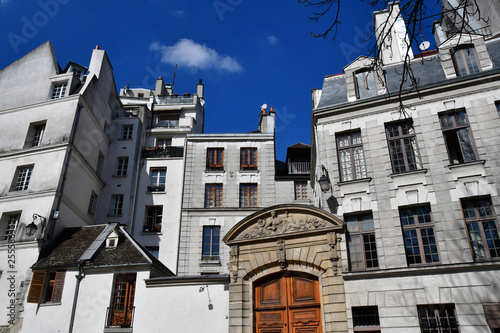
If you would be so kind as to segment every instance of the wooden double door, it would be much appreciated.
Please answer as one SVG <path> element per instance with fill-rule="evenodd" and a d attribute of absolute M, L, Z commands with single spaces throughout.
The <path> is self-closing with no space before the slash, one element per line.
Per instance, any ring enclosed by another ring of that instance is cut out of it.
<path fill-rule="evenodd" d="M 322 332 L 321 325 L 321 306 L 320 302 L 318 280 L 314 276 L 307 274 L 287 271 L 287 272 L 267 277 L 257 281 L 254 285 L 254 314 L 255 312 L 254 321 L 255 333 L 318 333 Z"/>

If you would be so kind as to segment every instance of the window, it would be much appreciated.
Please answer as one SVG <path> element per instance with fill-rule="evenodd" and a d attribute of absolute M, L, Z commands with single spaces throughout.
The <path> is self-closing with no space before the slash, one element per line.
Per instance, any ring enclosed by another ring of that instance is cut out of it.
<path fill-rule="evenodd" d="M 49 271 L 37 271 L 33 271 L 32 279 L 27 299 L 27 302 L 34 303 L 60 303 L 61 301 L 65 277 L 65 271 L 48 272 Z"/>
<path fill-rule="evenodd" d="M 485 316 L 486 321 L 492 333 L 500 333 L 500 303 L 495 303 L 497 304 L 483 304 L 483 308 Z"/>
<path fill-rule="evenodd" d="M 349 264 L 351 270 L 363 270 L 377 268 L 378 262 L 373 217 L 371 213 L 362 214 L 345 216 L 344 220 L 346 224 L 348 233 L 348 244 Z"/>
<path fill-rule="evenodd" d="M 123 195 L 113 195 L 112 197 L 111 204 L 110 215 L 113 216 L 118 216 L 122 215 L 123 203 Z"/>
<path fill-rule="evenodd" d="M 107 323 L 106 327 L 114 327 L 127 328 L 132 327 L 132 323 L 134 310 L 135 286 L 136 282 L 136 273 L 131 274 L 116 274 L 114 288 L 111 302 L 112 306 L 108 309 L 108 313 L 106 323 Z"/>
<path fill-rule="evenodd" d="M 352 307 L 353 324 L 354 328 L 354 332 L 380 333 L 380 324 L 378 310 L 378 306 L 362 306 L 360 307 Z"/>
<path fill-rule="evenodd" d="M 421 168 L 421 164 L 418 149 L 414 128 L 411 120 L 405 120 L 405 121 L 388 124 L 386 124 L 386 132 L 390 156 L 391 158 L 393 173 L 398 173 L 412 171 Z"/>
<path fill-rule="evenodd" d="M 90 198 L 88 207 L 88 211 L 87 211 L 89 215 L 94 216 L 96 206 L 97 202 L 97 194 L 93 192 L 92 191 Z"/>
<path fill-rule="evenodd" d="M 359 99 L 370 97 L 377 95 L 377 89 L 375 79 L 373 72 L 368 70 L 360 71 L 354 74 L 355 79 L 356 97 Z"/>
<path fill-rule="evenodd" d="M 128 157 L 118 157 L 117 160 L 115 174 L 115 176 L 125 176 L 127 175 L 128 163 Z"/>
<path fill-rule="evenodd" d="M 29 166 L 26 166 L 18 167 L 16 175 L 12 189 L 14 191 L 23 191 L 28 189 L 29 184 L 31 177 L 33 169 L 33 165 Z"/>
<path fill-rule="evenodd" d="M 35 125 L 34 130 L 33 139 L 31 143 L 32 148 L 33 147 L 42 145 L 41 144 L 42 139 L 45 129 L 45 124 L 40 125 L 36 126 Z"/>
<path fill-rule="evenodd" d="M 55 99 L 60 98 L 65 96 L 66 91 L 67 83 L 62 83 L 58 84 L 54 84 L 54 86 L 52 95 L 52 99 Z"/>
<path fill-rule="evenodd" d="M 365 161 L 361 137 L 361 133 L 358 129 L 358 131 L 351 132 L 337 135 L 337 146 L 341 181 L 346 181 L 360 179 L 367 177 Z"/>
<path fill-rule="evenodd" d="M 500 241 L 495 214 L 492 207 L 490 198 L 481 198 L 477 199 L 463 199 L 461 203 L 470 243 L 474 259 L 483 259 L 500 258 Z"/>
<path fill-rule="evenodd" d="M 459 333 L 459 326 L 455 311 L 455 307 L 454 304 L 433 304 L 431 305 L 417 305 L 418 314 L 421 331 L 423 333 Z"/>
<path fill-rule="evenodd" d="M 15 236 L 19 222 L 20 218 L 20 213 L 6 213 L 2 218 L 0 227 L 1 229 L 2 240 L 6 241 L 11 240 L 15 240 Z"/>
<path fill-rule="evenodd" d="M 257 184 L 240 184 L 240 200 L 239 206 L 242 207 L 257 207 L 258 205 L 258 201 Z"/>
<path fill-rule="evenodd" d="M 439 262 L 439 257 L 436 239 L 435 237 L 434 228 L 431 216 L 430 206 L 425 206 L 404 208 L 400 208 L 400 219 L 403 231 L 403 235 L 406 255 L 408 265 L 427 264 Z"/>
<path fill-rule="evenodd" d="M 205 189 L 205 208 L 209 208 L 222 207 L 223 195 L 223 185 L 221 184 L 206 184 Z"/>
<path fill-rule="evenodd" d="M 442 130 L 450 161 L 451 164 L 457 164 L 475 161 L 478 159 L 466 112 L 463 110 L 453 112 L 441 114 L 439 116 Z"/>
<path fill-rule="evenodd" d="M 150 171 L 150 180 L 148 188 L 148 191 L 151 192 L 161 191 L 165 191 L 166 175 L 166 168 L 151 168 Z"/>
<path fill-rule="evenodd" d="M 46 121 L 41 122 L 31 123 L 28 130 L 25 143 L 24 148 L 28 148 L 40 146 L 42 142 L 43 136 L 45 131 Z"/>
<path fill-rule="evenodd" d="M 257 148 L 241 148 L 240 151 L 240 165 L 241 169 L 248 169 L 253 170 L 257 169 Z"/>
<path fill-rule="evenodd" d="M 170 138 L 158 138 L 160 139 L 156 139 L 156 147 L 159 147 L 164 148 L 168 147 L 172 145 L 172 139 Z"/>
<path fill-rule="evenodd" d="M 150 207 L 146 207 L 146 217 L 143 229 L 143 232 L 161 232 L 162 222 L 162 218 L 163 206 L 148 206 Z"/>
<path fill-rule="evenodd" d="M 202 255 L 202 260 L 220 260 L 219 254 L 220 256 L 219 250 L 220 230 L 220 226 L 203 226 Z"/>
<path fill-rule="evenodd" d="M 163 114 L 161 114 L 156 117 L 156 127 L 175 128 L 179 127 L 179 115 Z"/>
<path fill-rule="evenodd" d="M 307 181 L 295 181 L 294 184 L 295 201 L 296 200 L 307 200 L 308 198 L 308 186 Z"/>
<path fill-rule="evenodd" d="M 477 73 L 481 72 L 477 56 L 474 46 L 469 45 L 465 45 L 457 48 L 453 52 L 453 60 L 456 71 L 458 76 L 463 76 Z"/>
<path fill-rule="evenodd" d="M 224 149 L 222 148 L 208 148 L 207 153 L 207 170 L 223 170 L 224 164 Z"/>
<path fill-rule="evenodd" d="M 122 128 L 121 139 L 132 139 L 133 131 L 133 125 L 123 125 Z"/>
<path fill-rule="evenodd" d="M 500 101 L 496 101 L 495 104 L 495 105 L 497 111 L 499 117 L 500 115 Z"/>

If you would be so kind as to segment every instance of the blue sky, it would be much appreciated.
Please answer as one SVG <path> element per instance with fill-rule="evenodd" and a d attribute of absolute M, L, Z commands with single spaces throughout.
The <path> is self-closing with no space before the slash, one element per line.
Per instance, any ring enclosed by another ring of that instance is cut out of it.
<path fill-rule="evenodd" d="M 320 32 L 327 22 L 314 24 L 309 18 L 313 10 L 298 4 L 296 0 L 151 0 L 137 1 L 17 0 L 0 0 L 0 69 L 6 66 L 49 39 L 53 43 L 58 63 L 64 68 L 69 60 L 88 66 L 92 49 L 98 45 L 107 52 L 113 66 L 118 90 L 128 84 L 132 87 L 154 88 L 155 79 L 161 75 L 167 83 L 172 81 L 174 68 L 177 63 L 174 93 L 195 92 L 198 79 L 204 79 L 206 104 L 205 133 L 231 133 L 250 132 L 257 129 L 261 104 L 265 103 L 277 111 L 277 158 L 284 161 L 287 147 L 298 142 L 311 143 L 311 88 L 321 88 L 324 76 L 341 73 L 344 66 L 361 54 L 368 54 L 371 43 L 365 41 L 371 30 L 373 8 L 364 1 L 343 1 L 340 31 L 335 41 L 310 37 L 310 32 Z"/>

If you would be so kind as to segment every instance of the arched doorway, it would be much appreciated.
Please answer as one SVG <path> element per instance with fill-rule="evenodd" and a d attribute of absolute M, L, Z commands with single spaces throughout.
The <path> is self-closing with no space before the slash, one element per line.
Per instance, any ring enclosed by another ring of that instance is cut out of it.
<path fill-rule="evenodd" d="M 287 271 L 271 275 L 258 280 L 254 284 L 254 333 L 317 333 L 322 332 L 321 327 L 321 307 L 318 280 L 315 276 L 300 272 Z"/>

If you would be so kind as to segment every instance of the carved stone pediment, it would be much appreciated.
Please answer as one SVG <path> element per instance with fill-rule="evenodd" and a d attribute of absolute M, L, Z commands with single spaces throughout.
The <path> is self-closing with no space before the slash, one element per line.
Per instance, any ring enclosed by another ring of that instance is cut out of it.
<path fill-rule="evenodd" d="M 278 236 L 281 237 L 288 234 L 301 233 L 305 233 L 323 229 L 342 228 L 343 221 L 324 211 L 310 206 L 302 205 L 277 205 L 279 206 L 270 207 L 254 214 L 244 219 L 230 230 L 223 241 L 229 242 L 234 241 L 238 242 L 248 240 Z"/>
<path fill-rule="evenodd" d="M 282 212 L 279 216 L 276 211 L 271 211 L 271 215 L 266 218 L 259 219 L 256 224 L 255 224 L 236 237 L 236 239 L 246 239 L 267 237 L 275 235 L 282 235 L 288 233 L 303 231 L 309 231 L 326 227 L 327 225 L 326 221 L 316 217 L 303 214 L 290 214 L 288 211 Z"/>

